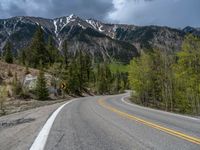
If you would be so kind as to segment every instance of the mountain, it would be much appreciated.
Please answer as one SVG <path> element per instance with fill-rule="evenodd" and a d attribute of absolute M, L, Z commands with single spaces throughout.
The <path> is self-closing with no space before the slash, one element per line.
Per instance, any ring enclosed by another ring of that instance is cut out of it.
<path fill-rule="evenodd" d="M 57 47 L 62 51 L 62 44 L 64 40 L 68 40 L 68 48 L 73 55 L 77 50 L 81 49 L 85 52 L 89 53 L 97 60 L 115 59 L 115 60 L 127 63 L 135 56 L 138 56 L 140 51 L 155 48 L 165 49 L 173 51 L 179 51 L 184 37 L 190 30 L 182 29 L 184 30 L 175 29 L 167 27 L 151 26 L 137 26 L 133 25 L 113 24 L 103 23 L 100 21 L 93 19 L 89 19 L 85 20 L 79 17 L 74 15 L 52 19 L 48 19 L 36 17 L 27 17 L 23 16 L 0 20 L 0 51 L 2 51 L 5 44 L 8 39 L 13 43 L 14 47 L 14 52 L 18 52 L 29 44 L 38 26 L 41 26 L 45 33 L 45 39 L 47 40 L 48 36 L 52 36 L 55 42 Z"/>
<path fill-rule="evenodd" d="M 200 37 L 200 28 L 196 28 L 188 26 L 183 29 L 183 30 L 186 34 L 191 33 L 189 34 L 193 34 Z"/>

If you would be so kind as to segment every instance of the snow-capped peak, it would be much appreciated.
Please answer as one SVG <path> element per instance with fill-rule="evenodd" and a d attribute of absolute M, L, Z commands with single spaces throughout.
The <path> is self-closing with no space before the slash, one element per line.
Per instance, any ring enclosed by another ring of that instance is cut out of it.
<path fill-rule="evenodd" d="M 68 16 L 70 17 L 68 18 L 72 18 L 75 17 L 75 16 L 76 15 L 72 14 Z"/>

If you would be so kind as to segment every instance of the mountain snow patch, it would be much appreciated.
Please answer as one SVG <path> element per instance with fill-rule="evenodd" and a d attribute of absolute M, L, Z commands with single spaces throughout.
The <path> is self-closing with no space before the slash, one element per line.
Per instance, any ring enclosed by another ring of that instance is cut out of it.
<path fill-rule="evenodd" d="M 54 25 L 55 29 L 54 33 L 55 31 L 56 36 L 58 36 L 58 31 L 57 20 L 54 20 Z"/>

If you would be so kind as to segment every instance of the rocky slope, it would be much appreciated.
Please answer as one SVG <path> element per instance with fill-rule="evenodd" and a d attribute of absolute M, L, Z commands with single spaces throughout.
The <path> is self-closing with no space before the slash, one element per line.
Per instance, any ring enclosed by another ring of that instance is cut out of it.
<path fill-rule="evenodd" d="M 200 35 L 199 30 L 194 28 L 188 27 L 182 30 L 169 28 L 170 27 L 146 26 L 141 27 L 132 25 L 111 24 L 103 23 L 97 20 L 91 19 L 85 20 L 78 17 L 74 15 L 52 19 L 48 19 L 33 17 L 17 17 L 6 19 L 0 19 L 0 51 L 2 51 L 5 44 L 7 40 L 11 40 L 14 46 L 14 51 L 19 52 L 23 48 L 29 44 L 34 33 L 37 27 L 40 25 L 45 32 L 46 41 L 49 35 L 53 36 L 56 44 L 59 49 L 62 50 L 62 44 L 65 39 L 68 40 L 69 49 L 73 54 L 80 49 L 91 54 L 96 59 L 102 60 L 109 59 L 113 58 L 119 61 L 127 63 L 132 57 L 137 56 L 140 50 L 155 48 L 159 48 L 164 49 L 175 51 L 179 50 L 184 36 L 188 33 L 192 33 L 196 35 Z"/>

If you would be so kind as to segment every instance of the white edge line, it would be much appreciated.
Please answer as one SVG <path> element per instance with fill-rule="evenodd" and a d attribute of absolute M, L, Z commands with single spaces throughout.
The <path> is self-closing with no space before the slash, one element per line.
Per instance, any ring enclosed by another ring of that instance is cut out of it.
<path fill-rule="evenodd" d="M 127 104 L 128 105 L 133 106 L 147 110 L 151 110 L 152 111 L 161 113 L 170 115 L 183 118 L 189 119 L 197 121 L 200 121 L 200 119 L 191 117 L 190 116 L 186 116 L 178 114 L 176 114 L 164 111 L 154 109 L 141 106 L 137 105 L 138 104 L 133 104 L 129 102 L 128 102 L 124 99 L 131 96 L 125 96 L 121 98 L 121 100 L 122 102 Z"/>
<path fill-rule="evenodd" d="M 61 106 L 55 110 L 48 120 L 47 120 L 45 124 L 34 141 L 30 149 L 31 150 L 43 150 L 45 147 L 47 140 L 49 134 L 52 126 L 54 122 L 54 121 L 59 113 L 62 109 L 64 107 L 68 104 L 76 100 L 76 99 L 72 100 L 71 100 Z"/>

